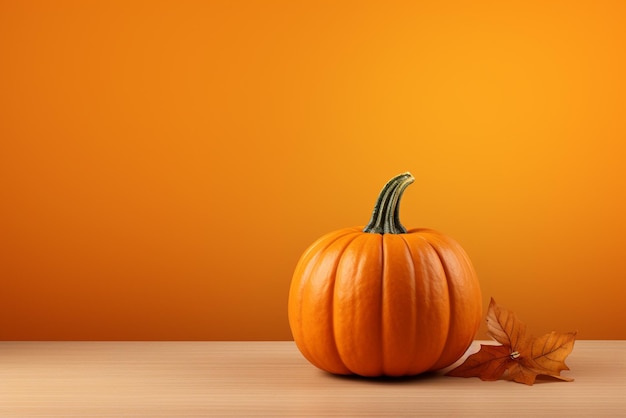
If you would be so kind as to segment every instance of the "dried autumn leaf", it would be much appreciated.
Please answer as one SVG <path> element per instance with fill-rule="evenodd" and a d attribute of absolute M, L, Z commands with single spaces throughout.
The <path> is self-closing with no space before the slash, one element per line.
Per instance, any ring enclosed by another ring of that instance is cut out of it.
<path fill-rule="evenodd" d="M 528 336 L 526 332 L 526 325 L 517 318 L 514 313 L 497 305 L 492 297 L 486 318 L 488 333 L 493 339 L 502 344 L 498 346 L 490 345 L 482 345 L 479 351 L 469 356 L 464 363 L 446 374 L 450 376 L 465 377 L 478 377 L 484 380 L 496 380 L 507 371 L 509 378 L 517 382 L 532 385 L 538 375 L 544 375 L 567 381 L 574 380 L 560 375 L 561 370 L 569 370 L 564 361 L 573 348 L 576 332 L 558 333 L 554 331 L 539 338 Z"/>
<path fill-rule="evenodd" d="M 569 370 L 569 368 L 565 363 L 565 359 L 573 349 L 576 333 L 572 332 L 564 334 L 553 332 L 534 339 L 530 348 L 530 357 L 543 368 L 556 371 L 558 373 L 563 370 Z"/>
<path fill-rule="evenodd" d="M 505 346 L 511 347 L 514 350 L 516 350 L 526 342 L 522 341 L 526 338 L 526 325 L 518 319 L 514 313 L 499 306 L 495 302 L 493 298 L 491 299 L 486 319 L 488 334 L 495 340 Z"/>
<path fill-rule="evenodd" d="M 510 349 L 504 346 L 486 345 L 481 345 L 480 350 L 467 358 L 464 363 L 447 373 L 448 376 L 465 377 L 478 377 L 482 380 L 492 381 L 499 379 L 506 369 L 510 358 Z"/>

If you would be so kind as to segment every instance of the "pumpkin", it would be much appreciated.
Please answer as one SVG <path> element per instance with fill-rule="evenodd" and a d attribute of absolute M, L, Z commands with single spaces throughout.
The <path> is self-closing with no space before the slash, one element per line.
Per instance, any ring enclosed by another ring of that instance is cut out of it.
<path fill-rule="evenodd" d="M 288 318 L 294 340 L 302 355 L 316 367 L 334 374 L 354 374 L 364 376 L 407 376 L 445 368 L 461 358 L 474 338 L 482 318 L 482 298 L 476 274 L 468 255 L 456 241 L 434 230 L 422 228 L 405 229 L 398 218 L 401 195 L 414 178 L 409 172 L 394 177 L 383 188 L 376 203 L 368 226 L 341 229 L 321 237 L 306 250 L 296 265 L 289 291 Z"/>

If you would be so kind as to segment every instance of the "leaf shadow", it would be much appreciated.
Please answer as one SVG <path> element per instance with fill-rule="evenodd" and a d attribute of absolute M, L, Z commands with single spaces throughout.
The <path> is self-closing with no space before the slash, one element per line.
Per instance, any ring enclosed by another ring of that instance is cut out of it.
<path fill-rule="evenodd" d="M 546 375 L 537 375 L 534 383 L 535 385 L 540 384 L 546 384 L 558 382 L 564 383 L 568 383 L 568 381 L 566 381 L 557 377 Z"/>

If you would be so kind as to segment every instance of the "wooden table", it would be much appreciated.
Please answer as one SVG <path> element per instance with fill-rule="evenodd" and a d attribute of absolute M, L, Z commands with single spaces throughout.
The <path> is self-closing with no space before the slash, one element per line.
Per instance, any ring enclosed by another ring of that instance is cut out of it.
<path fill-rule="evenodd" d="M 572 371 L 563 373 L 577 379 L 573 382 L 541 380 L 532 387 L 507 381 L 483 382 L 475 378 L 454 378 L 437 374 L 414 378 L 377 380 L 329 375 L 307 364 L 292 342 L 0 342 L 0 417 L 154 417 L 255 416 L 339 416 L 343 417 L 456 416 L 538 417 L 551 416 L 576 417 L 626 417 L 626 341 L 577 341 L 567 362 Z M 467 352 L 477 351 L 477 341 Z"/>

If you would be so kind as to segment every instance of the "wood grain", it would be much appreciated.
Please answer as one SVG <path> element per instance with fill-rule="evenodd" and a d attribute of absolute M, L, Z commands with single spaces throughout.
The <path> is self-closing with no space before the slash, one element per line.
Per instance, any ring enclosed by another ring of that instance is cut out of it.
<path fill-rule="evenodd" d="M 576 379 L 573 383 L 542 380 L 531 387 L 507 381 L 483 382 L 475 378 L 469 379 L 446 377 L 440 373 L 405 379 L 368 379 L 332 376 L 313 367 L 304 360 L 292 342 L 0 342 L 0 417 L 194 417 L 217 416 L 348 416 L 363 417 L 374 416 L 397 417 L 401 416 L 594 417 L 626 417 L 626 341 L 578 341 L 567 362 L 572 371 L 563 373 Z M 480 342 L 475 342 L 468 352 L 476 351 Z"/>

